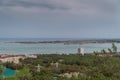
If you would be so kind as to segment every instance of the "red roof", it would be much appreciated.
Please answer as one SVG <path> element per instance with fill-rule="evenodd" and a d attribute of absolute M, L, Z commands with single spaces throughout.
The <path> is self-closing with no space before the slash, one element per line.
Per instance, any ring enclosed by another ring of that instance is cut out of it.
<path fill-rule="evenodd" d="M 0 58 L 4 58 L 13 57 L 17 57 L 22 56 L 20 57 L 25 57 L 25 55 L 10 55 L 6 54 L 2 54 L 1 53 Z"/>

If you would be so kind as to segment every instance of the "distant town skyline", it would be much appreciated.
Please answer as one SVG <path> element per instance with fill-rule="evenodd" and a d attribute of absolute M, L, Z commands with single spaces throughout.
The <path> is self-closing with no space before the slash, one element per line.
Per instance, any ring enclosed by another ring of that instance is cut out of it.
<path fill-rule="evenodd" d="M 0 0 L 0 38 L 97 38 L 120 38 L 119 33 L 120 35 L 120 2 L 117 0 Z"/>

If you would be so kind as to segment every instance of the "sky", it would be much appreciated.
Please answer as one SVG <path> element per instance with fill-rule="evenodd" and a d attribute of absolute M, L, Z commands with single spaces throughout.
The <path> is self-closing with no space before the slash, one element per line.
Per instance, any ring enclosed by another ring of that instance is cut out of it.
<path fill-rule="evenodd" d="M 120 9 L 119 4 L 120 6 L 120 1 L 118 0 L 0 0 L 0 38 L 120 38 L 119 34 L 120 34 Z"/>

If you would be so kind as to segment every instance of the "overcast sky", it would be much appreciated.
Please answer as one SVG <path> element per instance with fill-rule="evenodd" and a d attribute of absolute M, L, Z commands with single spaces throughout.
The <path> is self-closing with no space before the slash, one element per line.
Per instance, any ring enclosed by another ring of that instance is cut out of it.
<path fill-rule="evenodd" d="M 120 18 L 120 8 L 119 10 L 120 1 L 118 0 L 0 0 L 0 37 L 19 38 L 25 37 L 26 38 L 120 38 L 120 26 L 119 22 Z"/>

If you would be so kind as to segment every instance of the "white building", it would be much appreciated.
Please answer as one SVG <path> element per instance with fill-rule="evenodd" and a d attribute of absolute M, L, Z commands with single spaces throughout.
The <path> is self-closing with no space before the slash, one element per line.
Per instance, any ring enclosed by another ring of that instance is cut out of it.
<path fill-rule="evenodd" d="M 85 52 L 84 54 L 84 48 L 78 48 L 78 54 L 80 54 L 84 56 Z"/>
<path fill-rule="evenodd" d="M 27 58 L 37 58 L 37 56 L 35 55 L 26 55 Z"/>
<path fill-rule="evenodd" d="M 3 63 L 9 62 L 11 63 L 14 62 L 12 63 L 18 64 L 19 63 L 19 59 L 25 59 L 27 57 L 24 55 L 12 55 L 2 54 L 4 55 L 0 55 L 0 61 Z"/>

